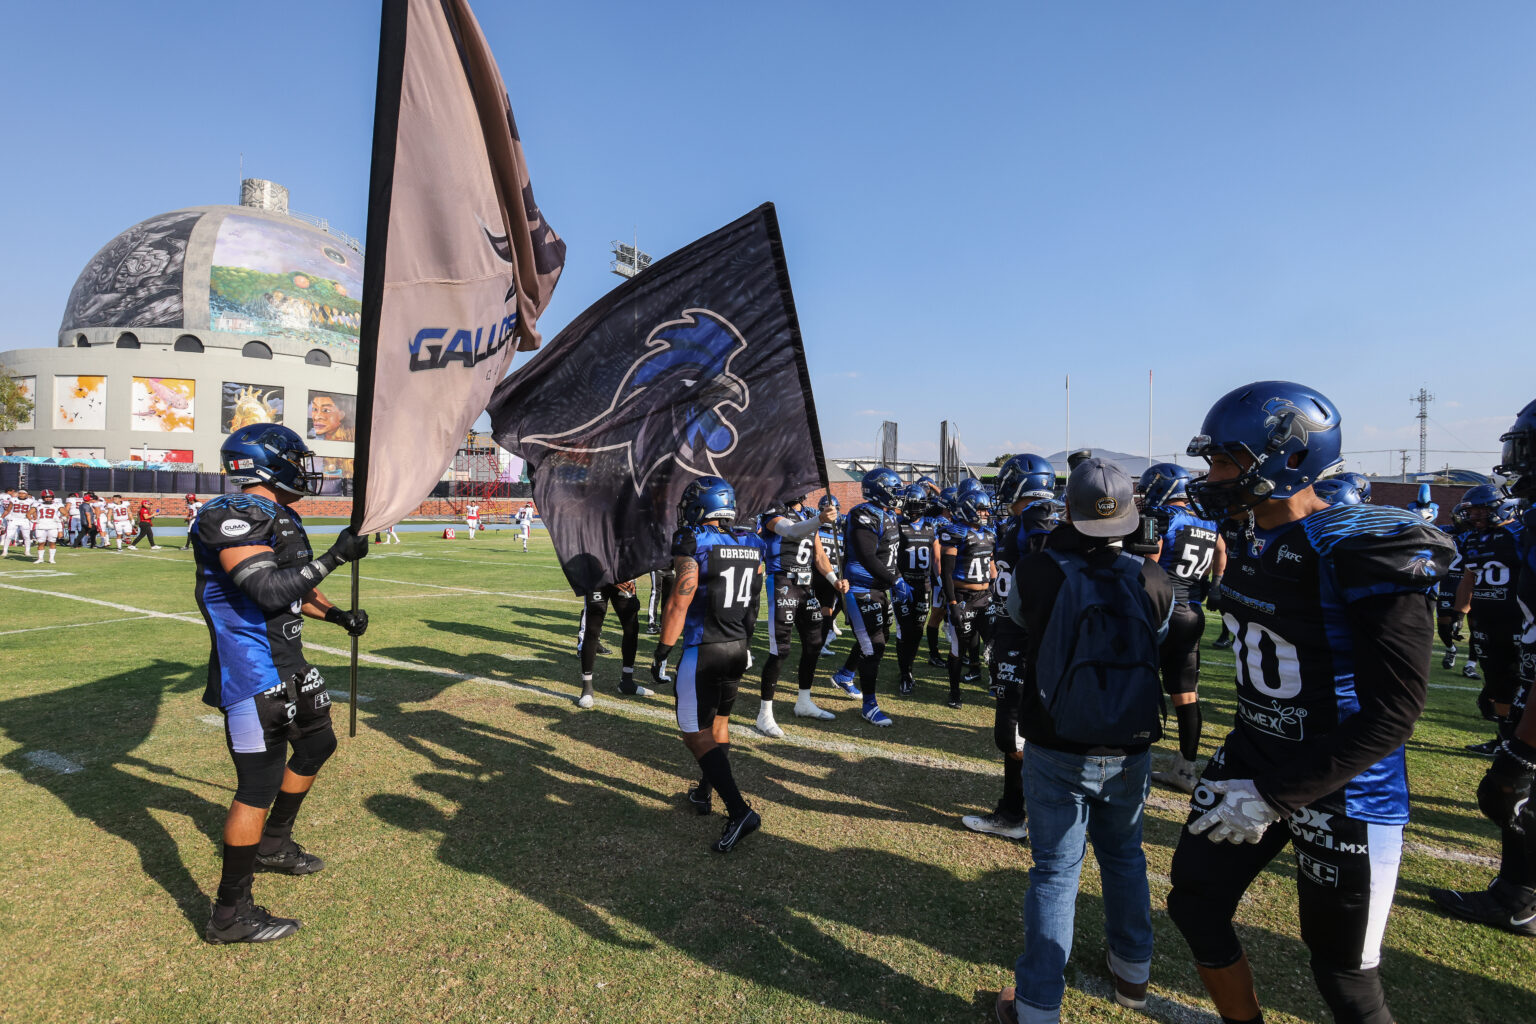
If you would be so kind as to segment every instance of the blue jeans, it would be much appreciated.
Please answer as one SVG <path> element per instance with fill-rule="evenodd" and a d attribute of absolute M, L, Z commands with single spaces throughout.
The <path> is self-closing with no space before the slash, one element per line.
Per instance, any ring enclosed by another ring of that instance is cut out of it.
<path fill-rule="evenodd" d="M 1149 788 L 1149 753 L 1120 757 L 1083 756 L 1054 751 L 1030 744 L 1025 749 L 1022 769 L 1033 859 L 1029 888 L 1024 901 L 1025 949 L 1015 964 L 1017 1006 L 1022 1022 L 1056 1020 L 1065 987 L 1063 971 L 1073 944 L 1075 903 L 1087 840 L 1091 840 L 1100 869 L 1107 943 L 1116 974 L 1130 983 L 1146 982 L 1153 948 L 1149 890 L 1142 841 L 1143 808 Z"/>

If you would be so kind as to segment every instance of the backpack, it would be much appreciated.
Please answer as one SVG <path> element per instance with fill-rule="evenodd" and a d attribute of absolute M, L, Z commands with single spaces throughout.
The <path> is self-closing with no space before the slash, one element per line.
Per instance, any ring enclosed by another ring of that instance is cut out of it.
<path fill-rule="evenodd" d="M 1164 710 L 1159 674 L 1159 643 L 1152 604 L 1141 583 L 1141 559 L 1120 551 L 1111 565 L 1093 569 L 1081 555 L 1047 550 L 1065 576 L 1042 636 L 1035 667 L 1037 691 L 1056 735 L 1064 741 L 1092 746 L 1119 747 L 1150 744 L 1160 738 Z"/>

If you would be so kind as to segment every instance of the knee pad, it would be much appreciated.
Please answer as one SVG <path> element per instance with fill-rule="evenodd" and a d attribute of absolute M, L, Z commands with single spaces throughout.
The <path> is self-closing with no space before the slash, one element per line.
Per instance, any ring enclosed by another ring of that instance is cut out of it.
<path fill-rule="evenodd" d="M 1244 954 L 1230 919 L 1224 915 L 1201 893 L 1189 887 L 1175 885 L 1169 893 L 1167 907 L 1169 916 L 1184 938 L 1198 964 L 1205 967 L 1219 969 L 1237 962 Z"/>
<path fill-rule="evenodd" d="M 1377 968 L 1347 970 L 1329 967 L 1313 959 L 1311 966 L 1318 989 L 1329 1007 L 1337 1024 L 1392 1024 L 1392 1017 L 1388 1008 Z"/>
<path fill-rule="evenodd" d="M 283 776 L 282 751 L 280 745 L 277 749 L 256 753 L 232 753 L 237 775 L 237 785 L 234 799 L 243 804 L 265 810 L 270 808 L 280 788 Z"/>
<path fill-rule="evenodd" d="M 292 740 L 293 753 L 288 762 L 288 768 L 298 775 L 307 777 L 315 775 L 337 748 L 337 741 L 331 723 L 327 720 L 322 728 Z"/>

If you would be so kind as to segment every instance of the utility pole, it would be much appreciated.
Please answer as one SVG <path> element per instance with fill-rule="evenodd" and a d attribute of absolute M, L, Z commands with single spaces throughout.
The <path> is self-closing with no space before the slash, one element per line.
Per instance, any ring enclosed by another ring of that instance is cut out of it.
<path fill-rule="evenodd" d="M 1419 421 L 1419 473 L 1425 473 L 1427 469 L 1427 440 L 1428 404 L 1435 400 L 1435 396 L 1427 391 L 1422 385 L 1417 394 L 1410 396 L 1410 401 L 1418 403 L 1419 411 L 1416 416 Z"/>
<path fill-rule="evenodd" d="M 1405 449 L 1400 451 L 1401 465 L 1400 474 L 1403 481 L 1408 483 L 1407 476 L 1407 467 L 1409 459 L 1408 451 Z"/>

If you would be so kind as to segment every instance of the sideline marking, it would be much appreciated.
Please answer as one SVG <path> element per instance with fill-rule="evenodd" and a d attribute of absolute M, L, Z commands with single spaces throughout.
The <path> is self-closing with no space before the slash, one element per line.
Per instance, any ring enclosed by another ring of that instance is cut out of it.
<path fill-rule="evenodd" d="M 219 715 L 209 714 L 198 717 L 200 721 L 208 725 L 222 728 L 224 725 L 224 718 Z"/>
<path fill-rule="evenodd" d="M 35 767 L 44 768 L 60 774 L 70 774 L 82 771 L 82 766 L 57 753 L 46 750 L 27 751 L 23 755 L 24 759 Z"/>
<path fill-rule="evenodd" d="M 349 700 L 349 693 L 345 691 L 331 689 L 326 692 L 331 696 L 333 701 L 338 701 L 345 702 Z M 359 704 L 371 702 L 376 698 L 363 694 L 359 694 L 357 700 Z M 350 651 L 347 653 L 350 658 Z M 360 660 L 362 655 L 360 651 Z"/>

